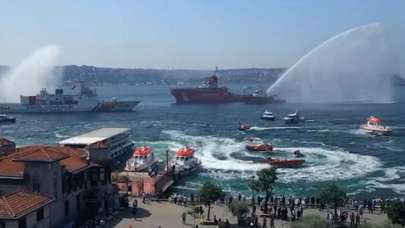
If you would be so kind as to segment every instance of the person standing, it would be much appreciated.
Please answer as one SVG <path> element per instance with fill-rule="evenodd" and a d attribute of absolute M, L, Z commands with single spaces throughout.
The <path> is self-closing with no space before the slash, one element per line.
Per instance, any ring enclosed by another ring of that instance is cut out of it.
<path fill-rule="evenodd" d="M 271 216 L 270 219 L 270 228 L 275 228 L 275 225 L 274 216 Z"/>
<path fill-rule="evenodd" d="M 355 222 L 356 228 L 360 223 L 360 217 L 359 213 L 357 213 L 355 218 Z"/>
<path fill-rule="evenodd" d="M 263 220 L 262 227 L 265 228 L 267 228 L 267 219 L 264 215 Z"/>
<path fill-rule="evenodd" d="M 182 220 L 183 224 L 186 224 L 186 212 L 183 212 L 182 215 Z"/>
<path fill-rule="evenodd" d="M 355 216 L 354 217 L 354 212 L 351 212 L 350 217 L 350 223 L 351 227 L 354 226 Z"/>

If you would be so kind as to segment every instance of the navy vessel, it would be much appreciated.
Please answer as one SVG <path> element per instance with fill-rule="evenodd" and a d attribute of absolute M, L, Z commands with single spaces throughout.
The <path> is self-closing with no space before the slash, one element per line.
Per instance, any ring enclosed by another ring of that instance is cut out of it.
<path fill-rule="evenodd" d="M 112 99 L 108 101 L 99 99 L 98 95 L 95 89 L 88 88 L 82 81 L 78 82 L 65 82 L 63 88 L 56 88 L 54 93 L 49 93 L 46 89 L 42 89 L 39 94 L 32 96 L 20 96 L 20 103 L 6 103 L 0 104 L 0 113 L 38 113 L 61 112 L 131 112 L 140 101 L 119 101 L 115 99 Z"/>

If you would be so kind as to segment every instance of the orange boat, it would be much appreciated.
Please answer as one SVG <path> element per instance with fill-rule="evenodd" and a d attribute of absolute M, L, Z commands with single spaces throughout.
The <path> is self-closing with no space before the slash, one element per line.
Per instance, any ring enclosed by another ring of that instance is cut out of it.
<path fill-rule="evenodd" d="M 282 168 L 291 168 L 300 166 L 304 164 L 305 162 L 305 160 L 301 159 L 290 159 L 292 160 L 284 159 L 274 159 L 270 158 L 266 161 L 272 166 Z"/>
<path fill-rule="evenodd" d="M 250 151 L 257 152 L 269 152 L 273 150 L 273 147 L 271 143 L 266 143 L 262 144 L 249 144 L 245 146 L 246 149 Z"/>

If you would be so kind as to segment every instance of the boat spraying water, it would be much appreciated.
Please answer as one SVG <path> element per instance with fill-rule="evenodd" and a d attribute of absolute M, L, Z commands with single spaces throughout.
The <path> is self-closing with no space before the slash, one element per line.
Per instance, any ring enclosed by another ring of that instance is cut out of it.
<path fill-rule="evenodd" d="M 369 103 L 388 102 L 392 101 L 391 94 L 391 77 L 397 72 L 398 66 L 398 62 L 391 47 L 388 44 L 388 40 L 381 23 L 373 23 L 351 29 L 337 35 L 329 39 L 313 49 L 301 58 L 280 77 L 267 91 L 268 94 L 277 94 L 293 102 L 306 103 Z"/>
<path fill-rule="evenodd" d="M 19 101 L 21 95 L 33 94 L 44 88 L 55 88 L 60 81 L 62 74 L 59 72 L 55 71 L 54 67 L 57 63 L 58 58 L 60 51 L 60 47 L 56 45 L 49 45 L 35 51 L 27 57 L 19 64 L 0 77 L 0 97 L 3 102 L 14 102 Z"/>
<path fill-rule="evenodd" d="M 5 113 L 38 113 L 61 112 L 130 112 L 138 105 L 139 101 L 130 100 L 126 101 L 119 101 L 115 99 L 107 100 L 101 100 L 95 89 L 88 88 L 83 81 L 61 83 L 62 76 L 60 68 L 55 68 L 60 49 L 56 44 L 39 49 L 26 58 L 20 64 L 13 68 L 0 79 L 0 112 Z M 55 88 L 54 93 L 48 92 L 47 88 Z M 63 84 L 58 88 L 56 86 L 60 84 Z"/>

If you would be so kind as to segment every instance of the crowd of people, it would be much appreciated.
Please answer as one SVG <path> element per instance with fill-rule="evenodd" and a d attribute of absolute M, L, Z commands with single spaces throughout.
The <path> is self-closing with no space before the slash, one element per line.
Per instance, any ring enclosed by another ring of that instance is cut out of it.
<path fill-rule="evenodd" d="M 262 217 L 261 226 L 264 227 L 274 227 L 275 221 L 277 219 L 284 221 L 294 221 L 298 220 L 304 216 L 304 209 L 315 208 L 325 212 L 327 221 L 334 223 L 343 223 L 350 224 L 350 226 L 355 227 L 361 223 L 365 211 L 371 214 L 377 211 L 384 212 L 385 207 L 389 204 L 390 200 L 380 199 L 361 200 L 350 199 L 345 202 L 343 206 L 338 209 L 336 213 L 318 198 L 316 197 L 296 197 L 274 196 L 269 197 L 267 203 L 265 202 L 265 198 L 261 196 L 258 196 L 254 198 L 248 198 L 240 194 L 236 196 L 231 195 L 225 196 L 213 204 L 230 206 L 235 201 L 244 201 L 249 205 L 251 226 L 259 227 L 259 218 Z M 187 196 L 184 194 L 173 194 L 168 198 L 168 202 L 184 206 L 199 204 L 199 199 L 192 193 Z M 214 223 L 217 224 L 223 223 L 226 221 L 229 225 L 229 220 L 218 218 L 214 215 Z M 182 219 L 184 223 L 186 215 L 182 214 Z M 260 213 L 256 212 L 258 207 L 261 211 Z M 201 207 L 201 213 L 204 213 L 204 209 Z"/>

